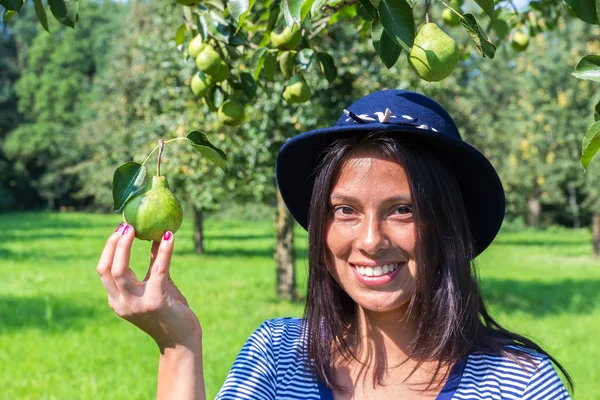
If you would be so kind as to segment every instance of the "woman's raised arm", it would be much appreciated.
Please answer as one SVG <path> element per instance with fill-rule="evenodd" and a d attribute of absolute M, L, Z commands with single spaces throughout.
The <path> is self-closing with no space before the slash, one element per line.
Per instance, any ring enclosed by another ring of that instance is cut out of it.
<path fill-rule="evenodd" d="M 108 239 L 97 266 L 97 271 L 108 294 L 109 305 L 119 316 L 127 320 L 152 337 L 158 345 L 160 352 L 157 399 L 206 399 L 202 363 L 202 332 L 200 324 L 194 312 L 189 308 L 186 300 L 170 278 L 169 271 L 174 242 L 172 232 L 166 232 L 161 243 L 153 243 L 149 268 L 144 280 L 140 281 L 129 267 L 131 248 L 135 236 L 133 227 L 123 224 Z"/>

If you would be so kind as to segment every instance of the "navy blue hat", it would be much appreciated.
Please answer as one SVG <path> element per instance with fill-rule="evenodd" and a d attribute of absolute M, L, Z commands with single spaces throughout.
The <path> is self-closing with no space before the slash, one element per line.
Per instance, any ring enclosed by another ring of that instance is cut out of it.
<path fill-rule="evenodd" d="M 283 145 L 277 157 L 276 170 L 277 183 L 283 199 L 290 212 L 303 228 L 308 229 L 308 214 L 317 165 L 323 152 L 337 139 L 351 137 L 361 137 L 373 132 L 389 131 L 390 136 L 423 144 L 453 170 L 460 188 L 475 242 L 476 255 L 480 254 L 493 240 L 501 227 L 505 210 L 505 197 L 500 179 L 488 159 L 474 147 L 463 141 L 452 118 L 439 104 L 422 94 L 401 90 L 383 90 L 363 97 L 350 106 L 332 127 L 314 130 L 293 137 Z"/>

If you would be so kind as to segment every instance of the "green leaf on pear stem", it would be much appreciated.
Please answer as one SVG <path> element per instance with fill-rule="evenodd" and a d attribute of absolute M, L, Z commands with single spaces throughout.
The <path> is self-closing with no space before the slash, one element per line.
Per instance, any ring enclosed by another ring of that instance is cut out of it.
<path fill-rule="evenodd" d="M 13 10 L 6 10 L 4 14 L 3 21 L 4 25 L 7 25 L 14 16 L 18 14 L 18 12 Z"/>
<path fill-rule="evenodd" d="M 146 173 L 146 168 L 142 165 L 136 162 L 128 162 L 116 168 L 113 178 L 113 186 L 112 190 L 114 206 L 113 207 L 113 211 L 121 211 L 129 198 L 139 190 L 142 188 Z"/>
<path fill-rule="evenodd" d="M 412 9 L 406 0 L 380 0 L 378 8 L 381 24 L 386 32 L 390 37 L 394 41 L 402 47 L 405 51 L 409 52 L 414 43 L 415 33 L 415 24 Z"/>
<path fill-rule="evenodd" d="M 78 0 L 48 0 L 48 4 L 54 17 L 62 24 L 74 28 L 76 23 L 78 20 Z"/>
<path fill-rule="evenodd" d="M 600 122 L 596 122 L 589 128 L 582 142 L 582 148 L 581 163 L 585 169 L 587 169 L 592 159 L 597 152 L 600 148 Z"/>
<path fill-rule="evenodd" d="M 319 52 L 315 55 L 318 61 L 322 72 L 325 76 L 328 82 L 331 83 L 337 78 L 338 73 L 337 68 L 334 61 L 332 56 L 325 52 Z"/>
<path fill-rule="evenodd" d="M 589 80 L 600 82 L 600 55 L 587 55 L 581 59 L 575 69 L 572 73 L 572 75 L 580 79 Z"/>
<path fill-rule="evenodd" d="M 393 40 L 387 33 L 379 22 L 374 22 L 372 27 L 371 34 L 373 45 L 386 67 L 391 68 L 395 65 L 402 51 L 402 47 Z"/>
<path fill-rule="evenodd" d="M 200 131 L 192 131 L 188 133 L 187 138 L 188 141 L 191 145 L 208 159 L 219 167 L 224 171 L 227 172 L 227 158 L 225 153 L 220 149 L 214 146 L 208 139 L 207 135 Z"/>
<path fill-rule="evenodd" d="M 474 0 L 483 10 L 491 19 L 494 19 L 494 0 Z"/>
<path fill-rule="evenodd" d="M 460 21 L 470 37 L 475 44 L 477 48 L 482 54 L 484 58 L 486 57 L 493 59 L 495 55 L 496 48 L 490 41 L 488 36 L 484 30 L 480 27 L 472 13 L 466 13 L 460 17 Z"/>
<path fill-rule="evenodd" d="M 47 16 L 42 0 L 34 0 L 34 6 L 36 14 L 40 22 L 40 23 L 46 31 L 50 33 L 49 28 Z"/>
<path fill-rule="evenodd" d="M 596 0 L 565 0 L 565 3 L 570 7 L 580 20 L 590 24 L 599 24 L 599 18 L 598 13 L 600 10 L 600 4 L 597 3 Z"/>
<path fill-rule="evenodd" d="M 18 13 L 20 10 L 24 2 L 24 0 L 0 0 L 0 5 L 4 7 L 7 11 L 14 11 Z M 12 12 L 11 15 L 15 15 Z M 4 17 L 6 20 L 6 15 Z M 12 18 L 12 16 L 8 19 Z"/>

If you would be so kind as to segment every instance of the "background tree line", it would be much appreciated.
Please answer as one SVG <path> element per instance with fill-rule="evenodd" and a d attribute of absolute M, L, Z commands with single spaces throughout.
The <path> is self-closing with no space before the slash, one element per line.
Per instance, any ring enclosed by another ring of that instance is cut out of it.
<path fill-rule="evenodd" d="M 50 20 L 52 36 L 41 28 L 27 3 L 16 19 L 2 29 L 0 48 L 0 210 L 69 209 L 109 212 L 112 204 L 111 182 L 114 169 L 124 161 L 143 158 L 160 138 L 181 137 L 194 128 L 208 133 L 210 140 L 228 154 L 230 171 L 226 174 L 184 147 L 169 146 L 163 156 L 163 168 L 176 192 L 194 218 L 196 251 L 203 252 L 202 221 L 225 204 L 262 204 L 272 207 L 278 227 L 276 257 L 293 258 L 292 220 L 276 196 L 273 167 L 279 146 L 288 138 L 306 130 L 334 123 L 346 106 L 374 89 L 399 88 L 421 91 L 434 97 L 453 114 L 465 139 L 486 153 L 501 175 L 508 196 L 507 227 L 534 226 L 556 224 L 572 227 L 586 226 L 595 221 L 595 250 L 600 236 L 600 207 L 594 163 L 585 175 L 579 163 L 581 133 L 593 122 L 590 98 L 595 97 L 592 84 L 569 76 L 581 54 L 599 52 L 598 30 L 564 13 L 554 30 L 538 34 L 525 52 L 516 52 L 500 37 L 494 62 L 478 57 L 463 57 L 455 74 L 437 84 L 424 82 L 411 73 L 403 56 L 390 70 L 383 65 L 372 44 L 369 31 L 353 29 L 357 11 L 351 7 L 339 14 L 318 45 L 334 56 L 338 75 L 330 85 L 318 74 L 305 75 L 313 94 L 310 102 L 290 106 L 282 101 L 283 86 L 279 81 L 266 82 L 265 89 L 272 96 L 261 96 L 246 106 L 246 118 L 242 125 L 234 128 L 221 125 L 214 114 L 188 88 L 195 66 L 176 45 L 173 34 L 181 24 L 180 7 L 171 1 L 163 1 L 118 3 L 89 1 L 81 5 L 77 29 L 65 28 Z M 466 54 L 472 50 L 469 38 L 460 28 L 447 28 Z M 293 281 L 293 269 L 283 269 L 282 280 Z"/>

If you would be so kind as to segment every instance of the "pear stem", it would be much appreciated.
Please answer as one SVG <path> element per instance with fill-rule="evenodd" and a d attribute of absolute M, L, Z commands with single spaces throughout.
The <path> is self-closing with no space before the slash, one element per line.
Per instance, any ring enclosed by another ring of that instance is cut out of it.
<path fill-rule="evenodd" d="M 430 0 L 426 0 L 425 3 L 425 19 L 427 25 L 429 22 L 429 16 Z"/>
<path fill-rule="evenodd" d="M 157 166 L 157 176 L 161 176 L 160 174 L 160 170 L 161 158 L 165 142 L 163 142 L 165 141 L 161 139 L 157 142 L 159 143 L 158 147 Z"/>

